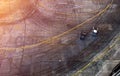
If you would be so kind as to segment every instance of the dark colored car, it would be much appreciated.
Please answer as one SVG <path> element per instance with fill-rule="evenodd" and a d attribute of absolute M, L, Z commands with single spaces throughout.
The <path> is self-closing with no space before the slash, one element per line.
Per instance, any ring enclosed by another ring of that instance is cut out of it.
<path fill-rule="evenodd" d="M 80 39 L 81 40 L 85 40 L 87 34 L 88 33 L 84 32 L 82 34 L 81 32 Z"/>

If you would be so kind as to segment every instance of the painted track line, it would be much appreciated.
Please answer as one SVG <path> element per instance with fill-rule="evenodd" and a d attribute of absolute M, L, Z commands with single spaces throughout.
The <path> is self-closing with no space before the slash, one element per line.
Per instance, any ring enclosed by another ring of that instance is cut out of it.
<path fill-rule="evenodd" d="M 92 17 L 86 20 L 80 24 L 79 24 L 72 28 L 62 33 L 52 37 L 39 42 L 34 44 L 28 45 L 17 47 L 11 47 L 13 48 L 9 47 L 4 47 L 0 48 L 0 50 L 9 50 L 10 51 L 18 49 L 26 49 L 38 46 L 42 44 L 51 42 L 51 41 L 56 39 L 64 35 L 69 33 L 83 25 L 91 21 L 102 14 L 103 13 L 108 9 L 111 5 L 113 1 L 113 0 L 111 2 L 111 3 L 110 3 L 102 10 L 98 13 Z"/>
<path fill-rule="evenodd" d="M 86 65 L 79 69 L 77 70 L 79 71 L 77 71 L 70 76 L 77 76 L 79 74 L 88 67 L 94 62 L 103 57 L 110 49 L 114 47 L 116 43 L 120 40 L 120 34 L 119 37 L 118 35 L 116 39 L 115 37 L 115 39 L 112 43 L 102 50 L 102 52 L 93 57 L 94 58 L 90 60 Z"/>

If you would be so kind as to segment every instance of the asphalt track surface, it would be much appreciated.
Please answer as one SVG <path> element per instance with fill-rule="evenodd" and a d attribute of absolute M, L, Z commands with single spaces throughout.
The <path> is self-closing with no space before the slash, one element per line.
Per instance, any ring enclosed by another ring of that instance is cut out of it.
<path fill-rule="evenodd" d="M 108 51 L 115 46 L 115 45 L 120 39 L 120 35 L 116 35 L 118 36 L 114 37 L 113 42 L 107 46 L 99 53 L 95 56 L 85 65 L 81 68 L 80 68 L 75 72 L 70 76 L 77 76 L 79 74 L 88 67 L 94 62 L 95 62 L 104 56 L 105 56 Z"/>
<path fill-rule="evenodd" d="M 114 0 L 112 0 L 110 4 L 109 4 L 102 10 L 94 16 L 86 20 L 80 24 L 75 26 L 75 27 L 72 28 L 58 35 L 54 36 L 51 38 L 49 38 L 38 43 L 30 45 L 23 46 L 12 48 L 5 47 L 1 48 L 0 49 L 3 50 L 12 51 L 20 48 L 25 49 L 35 47 L 41 45 L 45 43 L 49 43 L 53 40 L 57 39 L 69 33 L 83 25 L 94 19 L 103 13 L 112 5 L 113 1 Z M 116 44 L 116 42 L 120 40 L 120 36 L 116 36 L 118 37 L 115 37 L 115 39 L 113 43 L 106 47 L 103 51 L 92 58 L 88 64 L 87 62 L 87 66 L 86 64 L 83 68 L 79 68 L 75 73 L 74 72 L 72 76 L 76 76 L 85 69 L 91 65 L 91 64 L 99 59 L 104 56 L 107 52 L 109 50 Z"/>
<path fill-rule="evenodd" d="M 23 15 L 24 15 L 24 17 L 22 16 L 18 19 L 14 20 L 14 17 L 10 19 L 14 21 L 7 20 L 6 22 L 6 20 L 2 20 L 2 22 L 0 22 L 1 25 L 6 25 L 15 24 L 20 22 L 26 19 L 27 18 L 28 18 L 34 14 L 35 12 L 35 10 L 37 6 L 35 5 L 39 1 L 37 0 L 32 1 L 35 3 L 34 5 L 33 3 L 33 7 L 32 5 L 33 9 L 32 7 L 26 14 L 26 11 L 20 13 Z M 9 4 L 10 6 L 10 1 Z M 10 10 L 10 7 L 9 8 Z"/>
<path fill-rule="evenodd" d="M 43 4 L 39 4 L 36 6 L 40 7 L 39 6 L 45 9 L 46 11 L 51 12 L 56 12 L 54 13 L 59 14 L 69 16 L 79 16 L 84 15 L 80 13 L 76 14 L 69 13 L 61 12 L 53 10 L 51 10 L 44 5 Z M 102 8 L 99 9 L 85 13 L 83 14 L 89 14 L 87 13 L 92 14 L 93 14 L 97 13 L 101 11 L 100 9 L 104 9 Z M 73 8 L 74 8 L 74 7 L 73 6 Z"/>
<path fill-rule="evenodd" d="M 84 21 L 80 24 L 79 24 L 72 28 L 66 31 L 65 31 L 62 33 L 52 37 L 39 42 L 35 44 L 22 46 L 18 47 L 14 47 L 10 48 L 8 47 L 4 47 L 0 48 L 0 50 L 15 51 L 13 50 L 20 49 L 26 49 L 39 46 L 40 45 L 47 43 L 51 43 L 50 42 L 59 38 L 67 34 L 68 34 L 74 30 L 80 27 L 81 26 L 82 26 L 87 23 L 91 21 L 99 16 L 106 11 L 107 11 L 108 7 L 109 9 L 113 2 L 113 0 L 105 7 L 105 8 L 92 17 Z"/>

